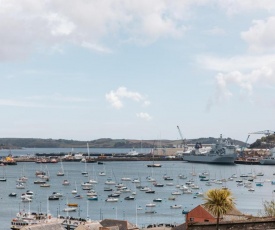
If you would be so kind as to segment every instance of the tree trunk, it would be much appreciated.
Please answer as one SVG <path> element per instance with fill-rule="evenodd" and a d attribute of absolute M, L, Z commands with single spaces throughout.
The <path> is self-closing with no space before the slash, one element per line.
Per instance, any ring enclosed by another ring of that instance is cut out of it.
<path fill-rule="evenodd" d="M 220 214 L 218 211 L 217 216 L 216 230 L 220 229 L 219 228 L 219 224 Z"/>

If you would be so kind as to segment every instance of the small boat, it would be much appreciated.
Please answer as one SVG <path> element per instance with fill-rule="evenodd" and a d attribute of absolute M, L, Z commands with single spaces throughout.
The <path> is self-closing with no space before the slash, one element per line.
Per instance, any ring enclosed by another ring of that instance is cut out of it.
<path fill-rule="evenodd" d="M 171 196 L 167 199 L 170 200 L 175 200 L 177 198 L 175 196 Z"/>
<path fill-rule="evenodd" d="M 87 199 L 90 200 L 98 200 L 98 196 L 94 195 L 95 196 L 88 196 Z"/>
<path fill-rule="evenodd" d="M 99 176 L 106 176 L 106 173 L 104 172 L 99 172 Z"/>
<path fill-rule="evenodd" d="M 145 213 L 148 214 L 153 214 L 157 212 L 154 210 L 146 210 Z M 149 166 L 148 165 L 148 167 L 149 167 Z"/>
<path fill-rule="evenodd" d="M 57 197 L 62 197 L 64 195 L 58 192 L 54 192 L 51 194 Z"/>
<path fill-rule="evenodd" d="M 99 165 L 103 165 L 104 163 L 99 161 L 97 162 Z"/>
<path fill-rule="evenodd" d="M 7 178 L 5 177 L 0 177 L 0 182 L 6 182 L 7 180 Z"/>
<path fill-rule="evenodd" d="M 170 208 L 174 209 L 178 209 L 182 208 L 182 205 L 175 205 L 177 204 L 170 206 Z"/>
<path fill-rule="evenodd" d="M 77 210 L 77 208 L 75 207 L 66 207 L 68 208 L 64 208 L 63 211 L 66 212 L 73 212 Z"/>
<path fill-rule="evenodd" d="M 256 186 L 263 186 L 263 182 L 256 182 Z"/>
<path fill-rule="evenodd" d="M 32 199 L 28 197 L 25 197 L 21 198 L 21 201 L 24 202 L 31 202 L 32 200 Z"/>
<path fill-rule="evenodd" d="M 56 175 L 59 176 L 64 176 L 65 175 L 64 172 L 60 171 L 58 171 Z"/>
<path fill-rule="evenodd" d="M 106 185 L 115 185 L 117 183 L 114 181 L 112 181 L 109 177 L 105 182 Z"/>
<path fill-rule="evenodd" d="M 122 181 L 131 181 L 131 178 L 126 177 L 122 177 L 121 180 Z"/>
<path fill-rule="evenodd" d="M 50 187 L 50 184 L 44 183 L 45 184 L 40 184 L 40 187 Z"/>
<path fill-rule="evenodd" d="M 73 189 L 71 193 L 73 194 L 77 194 L 77 190 L 76 181 L 75 183 L 75 189 Z"/>
<path fill-rule="evenodd" d="M 157 198 L 153 199 L 153 202 L 162 202 L 162 199 L 160 198 Z"/>
<path fill-rule="evenodd" d="M 125 200 L 135 200 L 135 197 L 133 196 L 128 196 L 123 199 Z"/>
<path fill-rule="evenodd" d="M 78 194 L 79 195 L 74 196 L 74 198 L 78 199 L 82 199 L 83 197 L 82 196 Z"/>
<path fill-rule="evenodd" d="M 105 187 L 104 190 L 105 191 L 112 191 L 113 189 L 109 187 Z"/>
<path fill-rule="evenodd" d="M 154 203 L 148 203 L 147 202 L 146 207 L 155 207 L 157 205 Z"/>
<path fill-rule="evenodd" d="M 185 215 L 189 213 L 189 211 L 187 210 L 182 210 L 182 214 L 186 214 Z"/>
<path fill-rule="evenodd" d="M 164 187 L 164 185 L 165 184 L 157 183 L 152 184 L 156 187 Z"/>
<path fill-rule="evenodd" d="M 155 191 L 150 189 L 144 192 L 147 193 L 151 193 L 149 194 L 155 193 Z"/>
<path fill-rule="evenodd" d="M 115 198 L 112 197 L 108 198 L 104 201 L 109 202 L 117 202 L 118 200 L 118 198 Z"/>
<path fill-rule="evenodd" d="M 62 185 L 66 186 L 71 184 L 70 183 L 69 181 L 65 179 L 62 184 Z"/>
<path fill-rule="evenodd" d="M 34 195 L 34 192 L 30 190 L 27 190 L 26 193 L 28 195 Z"/>
<path fill-rule="evenodd" d="M 183 194 L 179 191 L 175 191 L 170 194 L 174 195 L 179 195 Z"/>
<path fill-rule="evenodd" d="M 140 183 L 140 180 L 138 178 L 134 178 L 132 181 L 132 183 Z"/>
<path fill-rule="evenodd" d="M 97 196 L 97 192 L 94 190 L 90 190 L 88 191 L 87 191 L 86 195 L 89 196 Z"/>
<path fill-rule="evenodd" d="M 13 192 L 9 194 L 9 197 L 16 197 L 18 195 L 14 192 Z"/>
<path fill-rule="evenodd" d="M 144 209 L 140 206 L 136 208 L 138 209 L 136 210 L 140 210 Z"/>
<path fill-rule="evenodd" d="M 17 189 L 25 189 L 25 185 L 22 183 L 18 183 L 16 186 Z"/>
<path fill-rule="evenodd" d="M 68 203 L 67 206 L 72 207 L 78 207 L 78 204 L 76 203 Z"/>
<path fill-rule="evenodd" d="M 26 198 L 24 197 L 31 198 L 33 197 L 33 195 L 29 195 L 25 193 L 24 192 L 21 196 L 21 198 Z"/>
<path fill-rule="evenodd" d="M 161 164 L 159 164 L 153 163 L 155 164 L 150 164 L 146 166 L 148 167 L 161 167 Z"/>
<path fill-rule="evenodd" d="M 48 200 L 59 200 L 59 197 L 54 195 L 50 195 L 48 198 Z"/>
<path fill-rule="evenodd" d="M 120 197 L 120 194 L 116 193 L 111 193 L 113 194 L 108 195 L 108 197 Z"/>
<path fill-rule="evenodd" d="M 40 180 L 36 180 L 35 179 L 34 184 L 45 184 L 47 182 L 45 181 Z"/>

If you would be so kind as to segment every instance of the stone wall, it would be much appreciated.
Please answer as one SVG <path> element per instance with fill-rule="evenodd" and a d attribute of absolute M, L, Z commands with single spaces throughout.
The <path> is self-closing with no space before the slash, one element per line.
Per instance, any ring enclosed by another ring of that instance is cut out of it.
<path fill-rule="evenodd" d="M 261 220 L 256 220 L 258 221 L 253 220 L 244 222 L 232 222 L 220 223 L 219 226 L 219 230 L 238 230 L 242 229 L 243 230 L 260 230 L 275 229 L 275 218 L 273 218 L 266 220 L 267 219 Z M 216 224 L 211 224 L 204 223 L 200 224 L 191 224 L 188 226 L 188 230 L 215 230 L 216 228 Z"/>

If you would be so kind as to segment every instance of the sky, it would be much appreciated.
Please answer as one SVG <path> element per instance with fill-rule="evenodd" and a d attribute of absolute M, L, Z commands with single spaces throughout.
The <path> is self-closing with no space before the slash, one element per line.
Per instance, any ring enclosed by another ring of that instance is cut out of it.
<path fill-rule="evenodd" d="M 245 142 L 249 133 L 266 130 L 274 130 L 275 104 L 275 0 L 98 0 L 0 0 L 0 137 L 69 139 L 86 141 L 102 138 L 120 139 L 157 140 L 163 139 L 180 140 L 179 126 L 183 138 L 217 137 L 221 135 Z M 251 134 L 248 144 L 265 135 Z"/>

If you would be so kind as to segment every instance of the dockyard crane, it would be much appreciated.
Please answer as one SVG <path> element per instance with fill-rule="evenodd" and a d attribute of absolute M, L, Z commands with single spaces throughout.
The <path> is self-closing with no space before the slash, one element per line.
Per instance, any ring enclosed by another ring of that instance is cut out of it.
<path fill-rule="evenodd" d="M 244 150 L 247 146 L 248 138 L 249 140 L 250 135 L 248 135 L 247 139 L 246 139 L 244 147 L 241 148 L 240 156 L 243 157 L 244 157 Z"/>
<path fill-rule="evenodd" d="M 274 134 L 275 134 L 275 131 L 267 130 L 262 130 L 264 131 L 260 131 L 249 133 L 252 134 L 263 134 L 267 136 Z"/>
<path fill-rule="evenodd" d="M 185 149 L 186 143 L 186 139 L 184 139 L 180 129 L 178 125 L 177 127 L 178 131 L 180 135 L 182 142 L 182 143 Z"/>

